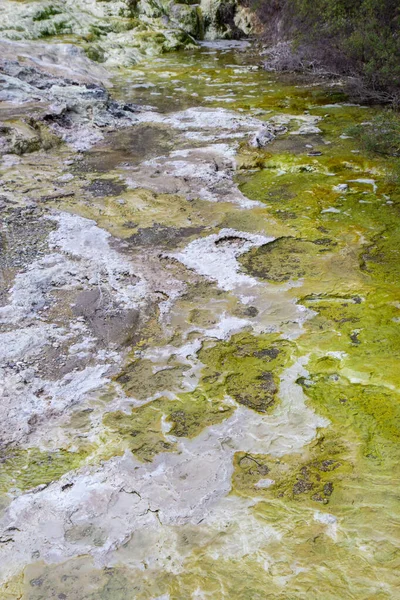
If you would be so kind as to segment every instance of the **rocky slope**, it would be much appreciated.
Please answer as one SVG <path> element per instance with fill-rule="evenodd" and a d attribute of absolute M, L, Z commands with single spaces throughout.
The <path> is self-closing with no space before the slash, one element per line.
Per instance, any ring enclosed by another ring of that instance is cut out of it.
<path fill-rule="evenodd" d="M 249 33 L 251 29 L 251 15 L 234 0 L 201 0 L 200 4 L 190 0 L 180 3 L 169 0 L 71 0 L 40 2 L 29 0 L 8 0 L 0 4 L 0 37 L 12 40 L 31 40 L 72 42 L 82 47 L 89 57 L 98 62 L 117 67 L 128 66 L 146 57 L 194 44 L 196 39 L 211 39 L 217 37 L 240 37 Z"/>
<path fill-rule="evenodd" d="M 128 126 L 135 120 L 132 115 L 142 108 L 133 104 L 119 104 L 112 100 L 107 88 L 112 87 L 111 79 L 116 70 L 134 64 L 151 56 L 186 47 L 194 48 L 199 40 L 220 37 L 240 37 L 250 33 L 252 21 L 248 13 L 234 1 L 202 0 L 201 4 L 175 3 L 169 0 L 122 0 L 118 1 L 74 0 L 59 2 L 45 2 L 8 0 L 0 5 L 0 100 L 3 104 L 0 152 L 20 154 L 53 147 L 63 141 L 73 144 L 76 149 L 87 149 L 102 138 L 101 130 L 107 127 L 118 128 Z M 15 104 L 20 105 L 22 110 L 15 109 Z"/>

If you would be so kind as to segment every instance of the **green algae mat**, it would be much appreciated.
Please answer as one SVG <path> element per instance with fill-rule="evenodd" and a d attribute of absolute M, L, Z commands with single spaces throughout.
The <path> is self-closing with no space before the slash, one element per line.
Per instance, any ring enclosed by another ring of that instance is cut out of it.
<path fill-rule="evenodd" d="M 273 75 L 258 68 L 252 52 L 211 44 L 201 49 L 163 56 L 117 73 L 112 93 L 120 100 L 151 106 L 130 129 L 105 134 L 104 140 L 79 156 L 66 146 L 2 162 L 0 176 L 19 203 L 38 168 L 42 177 L 28 196 L 39 201 L 55 179 L 64 175 L 62 196 L 45 203 L 40 240 L 40 256 L 30 256 L 31 267 L 6 262 L 10 291 L 4 302 L 4 336 L 18 328 L 27 336 L 37 313 L 42 331 L 53 328 L 48 361 L 63 353 L 70 358 L 48 372 L 43 364 L 36 372 L 9 376 L 9 397 L 23 396 L 24 403 L 8 409 L 7 418 L 18 410 L 22 433 L 0 447 L 0 598 L 91 600 L 182 600 L 191 599 L 266 600 L 393 600 L 400 597 L 400 191 L 391 160 L 363 151 L 348 128 L 371 121 L 381 110 L 349 103 L 337 84 Z M 33 363 L 46 355 L 30 341 L 13 346 L 3 337 L 17 360 Z M 275 126 L 275 140 L 261 148 L 248 142 L 266 122 Z M 15 298 L 21 286 L 36 299 L 24 317 Z M 27 426 L 23 425 L 29 404 L 35 404 Z M 84 340 L 72 336 L 87 326 Z M 105 240 L 91 256 L 94 240 Z"/>

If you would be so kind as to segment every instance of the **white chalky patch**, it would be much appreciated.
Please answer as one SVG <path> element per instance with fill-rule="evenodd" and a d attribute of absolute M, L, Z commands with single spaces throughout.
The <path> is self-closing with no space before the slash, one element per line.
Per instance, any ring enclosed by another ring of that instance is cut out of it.
<path fill-rule="evenodd" d="M 275 482 L 274 480 L 270 479 L 266 478 L 268 479 L 262 479 L 255 484 L 255 487 L 258 488 L 265 489 L 271 487 Z"/>
<path fill-rule="evenodd" d="M 250 287 L 257 285 L 257 280 L 247 274 L 240 272 L 240 266 L 236 258 L 247 252 L 252 248 L 261 246 L 274 240 L 275 238 L 261 235 L 241 232 L 229 228 L 221 230 L 218 234 L 213 234 L 207 237 L 194 240 L 182 251 L 172 255 L 186 266 L 211 280 L 216 281 L 219 287 L 224 290 L 234 290 L 236 287 L 246 285 Z"/>
<path fill-rule="evenodd" d="M 359 183 L 369 185 L 373 186 L 372 187 L 373 192 L 376 193 L 377 189 L 377 185 L 374 179 L 368 178 L 357 178 L 359 179 L 349 180 L 349 183 Z"/>
<path fill-rule="evenodd" d="M 315 511 L 314 516 L 314 520 L 323 524 L 327 526 L 326 529 L 326 534 L 330 537 L 335 541 L 337 540 L 337 526 L 338 522 L 337 518 L 333 515 L 328 513 L 324 513 L 320 511 Z"/>
<path fill-rule="evenodd" d="M 129 565 L 139 568 L 148 559 L 156 568 L 180 570 L 184 556 L 177 555 L 177 562 L 172 568 L 166 548 L 171 546 L 171 536 L 165 528 L 189 525 L 195 526 L 207 536 L 211 531 L 213 540 L 218 531 L 224 533 L 224 544 L 209 548 L 217 557 L 222 552 L 239 557 L 255 552 L 280 536 L 273 528 L 262 524 L 250 512 L 252 501 L 227 496 L 230 490 L 233 467 L 232 460 L 235 452 L 271 454 L 278 457 L 290 452 L 296 452 L 315 437 L 317 428 L 326 426 L 329 422 L 306 407 L 302 388 L 295 383 L 300 376 L 308 376 L 304 366 L 307 359 L 303 357 L 283 373 L 280 390 L 280 403 L 273 415 L 262 415 L 240 405 L 233 415 L 220 424 L 207 428 L 197 438 L 180 440 L 178 452 L 157 455 L 152 463 L 140 463 L 129 453 L 111 460 L 98 467 L 85 467 L 75 474 L 71 473 L 41 491 L 23 494 L 12 501 L 0 522 L 0 532 L 12 527 L 19 527 L 12 533 L 15 540 L 13 555 L 4 545 L 0 546 L 0 581 L 9 578 L 31 561 L 32 552 L 38 551 L 45 562 L 60 562 L 79 554 L 92 554 L 97 566 L 117 564 L 120 558 L 119 548 L 127 543 L 134 532 L 144 531 L 153 539 L 150 545 L 135 544 L 135 552 Z M 90 526 L 106 532 L 103 543 L 97 547 L 84 536 L 75 542 L 64 535 L 67 530 L 80 525 L 85 529 Z M 62 489 L 66 482 L 74 484 L 66 491 Z M 168 535 L 170 542 L 159 544 Z M 239 510 L 242 519 L 236 519 Z"/>
<path fill-rule="evenodd" d="M 209 129 L 234 131 L 240 129 L 249 132 L 259 129 L 263 122 L 253 117 L 242 115 L 234 111 L 222 108 L 212 108 L 194 107 L 183 111 L 166 115 L 161 113 L 149 112 L 143 112 L 137 116 L 138 122 L 162 123 L 179 130 L 196 130 L 200 131 Z"/>
<path fill-rule="evenodd" d="M 127 307 L 136 307 L 141 300 L 145 297 L 147 289 L 144 280 L 133 285 L 126 282 L 127 276 L 135 277 L 132 265 L 125 257 L 110 246 L 111 234 L 97 226 L 94 221 L 79 216 L 66 213 L 60 213 L 50 218 L 58 222 L 59 227 L 49 235 L 50 246 L 61 250 L 65 253 L 79 259 L 83 259 L 89 263 L 92 277 L 105 278 L 114 291 L 117 299 Z"/>

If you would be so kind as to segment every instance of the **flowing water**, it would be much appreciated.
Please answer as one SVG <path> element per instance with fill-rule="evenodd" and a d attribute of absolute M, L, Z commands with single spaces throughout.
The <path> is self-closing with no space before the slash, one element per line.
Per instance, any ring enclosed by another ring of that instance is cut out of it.
<path fill-rule="evenodd" d="M 338 85 L 276 76 L 257 68 L 251 52 L 219 43 L 196 50 L 150 60 L 115 77 L 113 94 L 121 101 L 145 105 L 133 127 L 104 134 L 104 140 L 87 152 L 76 153 L 66 147 L 3 160 L 0 176 L 17 201 L 39 201 L 45 215 L 30 207 L 9 231 L 3 278 L 9 289 L 1 305 L 6 413 L 0 475 L 0 571 L 3 585 L 0 598 L 91 600 L 148 599 L 392 599 L 399 598 L 400 320 L 399 192 L 386 161 L 366 155 L 346 132 L 349 126 L 369 120 L 377 110 L 347 103 Z M 249 144 L 268 119 L 277 130 L 277 138 L 262 149 Z"/>

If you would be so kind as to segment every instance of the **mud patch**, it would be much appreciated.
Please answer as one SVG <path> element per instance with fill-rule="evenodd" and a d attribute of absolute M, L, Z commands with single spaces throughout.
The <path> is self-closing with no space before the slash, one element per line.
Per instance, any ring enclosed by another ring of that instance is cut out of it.
<path fill-rule="evenodd" d="M 92 196 L 96 197 L 113 196 L 117 196 L 125 192 L 127 188 L 124 184 L 114 179 L 94 179 L 90 185 L 85 188 Z"/>
<path fill-rule="evenodd" d="M 114 169 L 119 166 L 125 167 L 136 164 L 153 156 L 165 152 L 171 148 L 172 141 L 170 131 L 163 127 L 139 124 L 122 130 L 117 132 L 110 132 L 106 135 L 104 144 L 99 145 L 86 152 L 81 155 L 81 160 L 75 162 L 72 168 L 74 173 L 106 173 Z"/>
<path fill-rule="evenodd" d="M 73 313 L 78 317 L 83 317 L 88 327 L 93 334 L 104 346 L 113 345 L 124 345 L 133 344 L 140 336 L 141 317 L 139 311 L 134 309 L 124 309 L 112 300 L 106 290 L 97 287 L 93 289 L 80 292 L 74 299 Z"/>
<path fill-rule="evenodd" d="M 169 227 L 158 224 L 154 224 L 153 227 L 145 228 L 139 228 L 136 234 L 125 240 L 134 246 L 143 247 L 156 247 L 175 248 L 185 241 L 189 238 L 196 236 L 202 233 L 204 227 Z"/>

